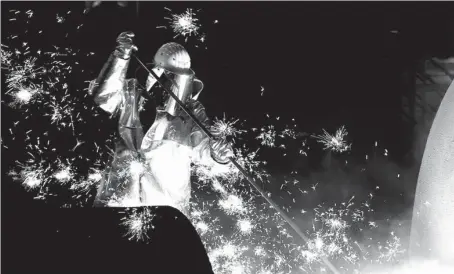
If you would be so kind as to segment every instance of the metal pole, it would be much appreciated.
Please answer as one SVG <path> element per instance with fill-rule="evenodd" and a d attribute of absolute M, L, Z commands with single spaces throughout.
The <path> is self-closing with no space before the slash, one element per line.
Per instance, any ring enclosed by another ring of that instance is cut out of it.
<path fill-rule="evenodd" d="M 283 210 L 281 210 L 275 202 L 271 200 L 268 196 L 258 185 L 253 178 L 249 176 L 242 166 L 238 164 L 236 160 L 232 157 L 229 157 L 229 159 L 238 169 L 243 175 L 262 196 L 281 216 L 295 231 L 307 244 L 309 240 L 300 229 Z M 170 90 L 166 88 L 159 78 L 153 71 L 148 69 L 140 60 L 135 54 L 134 56 L 138 62 L 155 78 L 160 86 L 176 101 L 186 114 L 190 116 L 193 120 L 200 128 L 210 139 L 214 138 L 210 131 L 201 123 L 174 93 Z M 334 274 L 339 274 L 335 267 L 331 264 L 327 258 L 323 256 L 321 258 L 323 262 Z"/>

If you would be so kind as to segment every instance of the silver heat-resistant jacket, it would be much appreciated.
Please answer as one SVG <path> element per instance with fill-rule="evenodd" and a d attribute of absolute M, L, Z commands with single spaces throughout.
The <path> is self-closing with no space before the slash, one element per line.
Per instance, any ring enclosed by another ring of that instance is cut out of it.
<path fill-rule="evenodd" d="M 188 213 L 191 191 L 190 182 L 191 162 L 197 162 L 208 165 L 219 164 L 213 160 L 209 143 L 209 139 L 191 119 L 188 115 L 181 110 L 175 115 L 171 115 L 162 108 L 157 108 L 155 121 L 145 135 L 139 117 L 139 106 L 140 94 L 144 91 L 140 88 L 136 79 L 125 79 L 126 72 L 129 61 L 119 58 L 112 54 L 103 69 L 98 79 L 91 82 L 89 91 L 94 95 L 95 101 L 102 109 L 111 114 L 111 118 L 118 118 L 119 123 L 118 128 L 119 134 L 112 163 L 108 168 L 98 190 L 94 205 L 99 206 L 120 206 L 118 207 L 165 205 L 176 207 L 184 213 Z M 210 129 L 211 123 L 201 103 L 194 100 L 189 100 L 186 105 L 205 126 Z"/>

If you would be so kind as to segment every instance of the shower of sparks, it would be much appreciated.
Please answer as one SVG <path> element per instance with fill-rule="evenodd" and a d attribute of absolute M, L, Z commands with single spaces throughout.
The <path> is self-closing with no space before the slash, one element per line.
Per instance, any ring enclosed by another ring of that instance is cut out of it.
<path fill-rule="evenodd" d="M 12 52 L 7 50 L 9 48 L 5 45 L 1 44 L 1 68 L 3 69 L 7 69 L 11 67 L 12 59 L 10 58 L 14 55 L 13 54 Z"/>
<path fill-rule="evenodd" d="M 221 138 L 234 137 L 236 137 L 246 132 L 246 130 L 242 130 L 235 127 L 235 125 L 239 120 L 240 119 L 233 120 L 233 119 L 229 121 L 224 116 L 224 119 L 222 120 L 216 118 L 211 129 L 212 132 L 214 136 Z"/>
<path fill-rule="evenodd" d="M 196 15 L 191 9 L 187 9 L 184 13 L 180 14 L 171 14 L 170 18 L 166 17 L 164 18 L 170 21 L 170 25 L 176 35 L 175 34 L 174 38 L 180 36 L 186 37 L 186 41 L 189 36 L 197 36 L 200 26 L 198 23 L 199 19 L 195 17 Z M 166 9 L 170 11 L 170 9 Z"/>
<path fill-rule="evenodd" d="M 44 171 L 41 169 L 37 169 L 28 167 L 24 167 L 20 174 L 21 178 L 23 181 L 22 185 L 23 184 L 26 188 L 27 189 L 31 189 L 29 190 L 35 189 L 41 186 L 43 182 L 43 175 Z"/>
<path fill-rule="evenodd" d="M 317 139 L 317 142 L 321 143 L 324 145 L 324 149 L 336 152 L 340 152 L 340 153 L 348 151 L 351 149 L 351 144 L 349 144 L 343 139 L 347 136 L 348 132 L 345 129 L 343 125 L 342 127 L 337 130 L 334 136 L 329 134 L 326 130 L 323 129 L 324 134 L 322 135 L 312 136 Z"/>
<path fill-rule="evenodd" d="M 209 230 L 209 226 L 204 222 L 197 222 L 199 223 L 195 223 L 195 226 L 198 231 L 203 235 L 204 234 Z"/>
<path fill-rule="evenodd" d="M 130 164 L 129 169 L 130 169 L 129 171 L 132 176 L 138 176 L 142 175 L 145 171 L 145 169 L 144 165 L 140 162 L 136 161 L 132 161 Z"/>
<path fill-rule="evenodd" d="M 391 234 L 392 238 L 386 242 L 386 246 L 382 248 L 384 249 L 381 254 L 380 253 L 379 259 L 387 262 L 394 261 L 400 257 L 404 251 L 402 248 L 401 244 L 400 239 L 399 237 L 395 236 L 393 232 L 391 232 Z M 381 245 L 380 247 L 379 245 L 379 249 L 382 249 Z"/>
<path fill-rule="evenodd" d="M 6 83 L 8 83 L 8 87 L 11 88 L 20 87 L 21 85 L 25 85 L 29 83 L 35 79 L 40 75 L 45 73 L 44 67 L 37 67 L 36 65 L 37 57 L 29 57 L 24 60 L 22 64 L 14 64 L 12 60 L 2 60 L 2 64 L 11 64 L 8 68 L 8 73 L 6 79 Z M 22 55 L 22 52 L 16 52 L 16 55 Z"/>
<path fill-rule="evenodd" d="M 236 214 L 242 214 L 246 212 L 248 210 L 244 207 L 244 203 L 241 198 L 235 195 L 232 194 L 219 201 L 219 205 L 226 213 L 227 214 L 231 215 Z"/>
<path fill-rule="evenodd" d="M 246 234 L 250 234 L 252 232 L 253 226 L 250 220 L 239 220 L 237 223 L 237 225 L 241 233 Z"/>
<path fill-rule="evenodd" d="M 193 164 L 192 171 L 196 185 L 191 201 L 190 218 L 206 247 L 215 273 L 329 273 L 320 261 L 325 256 L 345 273 L 358 273 L 365 266 L 398 264 L 405 254 L 402 241 L 395 232 L 381 238 L 384 227 L 377 220 L 371 207 L 372 199 L 377 196 L 372 193 L 362 202 L 353 197 L 341 202 L 308 205 L 303 203 L 319 196 L 326 183 L 321 180 L 306 181 L 293 171 L 283 184 L 275 185 L 273 176 L 267 172 L 267 162 L 261 152 L 265 150 L 280 150 L 283 156 L 293 153 L 297 157 L 305 157 L 310 149 L 307 140 L 309 134 L 300 132 L 293 118 L 290 125 L 284 125 L 284 118 L 268 116 L 267 125 L 256 129 L 242 125 L 237 118 L 215 120 L 212 130 L 219 136 L 234 138 L 237 161 L 284 211 L 307 226 L 301 228 L 310 239 L 307 243 L 298 238 L 280 216 L 246 180 L 234 165 Z M 19 41 L 21 35 L 12 34 L 3 41 L 1 49 L 1 64 L 8 95 L 5 100 L 10 107 L 27 106 L 13 111 L 21 114 L 22 120 L 5 121 L 5 134 L 1 144 L 24 148 L 18 150 L 17 165 L 8 174 L 28 191 L 36 193 L 36 199 L 48 199 L 60 196 L 61 190 L 70 190 L 69 200 L 62 203 L 74 203 L 80 206 L 92 206 L 93 194 L 104 176 L 104 169 L 108 167 L 108 156 L 113 154 L 114 134 L 105 134 L 100 141 L 95 138 L 105 132 L 104 121 L 96 118 L 101 111 L 85 99 L 87 86 L 86 82 L 97 77 L 78 67 L 81 55 L 87 57 L 95 55 L 55 45 L 44 50 L 32 47 L 25 41 Z M 154 215 L 149 208 L 137 209 L 127 209 L 121 225 L 126 228 L 125 236 L 134 241 L 149 240 Z M 200 26 L 192 10 L 188 9 L 185 13 L 168 18 L 176 35 L 186 37 L 198 35 L 201 42 L 205 41 L 205 35 L 199 35 Z M 346 142 L 347 131 L 342 126 L 333 137 L 324 130 L 324 135 L 314 137 L 328 150 L 339 152 L 349 151 L 351 145 Z M 129 159 L 118 175 L 126 177 L 140 177 L 147 169 L 145 164 L 136 159 Z M 32 11 L 23 12 L 11 10 L 8 17 L 11 24 L 23 20 L 27 22 L 40 16 Z M 69 86 L 68 81 L 74 71 L 81 72 L 80 88 Z M 114 201 L 110 205 L 134 206 L 136 201 Z M 30 117 L 42 123 L 32 130 L 26 122 Z M 55 22 L 69 24 L 60 12 Z M 355 236 L 359 232 L 377 237 Z M 87 128 L 103 128 L 93 133 Z M 14 135 L 24 133 L 25 140 Z M 140 105 L 142 111 L 146 103 L 145 99 Z M 415 270 L 399 273 L 420 273 Z M 48 31 L 40 28 L 36 34 Z M 246 145 L 244 140 L 254 140 Z M 90 121 L 92 127 L 84 127 Z M 403 179 L 405 174 L 397 173 Z M 73 31 L 80 29 L 81 23 Z M 261 96 L 265 92 L 261 86 Z M 434 267 L 425 269 L 441 269 Z"/>
<path fill-rule="evenodd" d="M 127 178 L 136 180 L 142 176 L 147 170 L 146 166 L 144 164 L 141 160 L 134 157 L 130 157 L 130 158 L 123 161 L 122 168 L 118 171 L 118 175 L 120 178 L 127 179 Z"/>
<path fill-rule="evenodd" d="M 16 100 L 17 100 L 21 102 L 28 103 L 32 97 L 34 93 L 35 92 L 31 91 L 28 90 L 23 89 L 19 91 L 15 94 Z"/>
<path fill-rule="evenodd" d="M 153 222 L 155 214 L 149 207 L 144 207 L 142 208 L 130 208 L 125 211 L 126 216 L 122 218 L 122 222 L 121 225 L 126 228 L 127 231 L 125 235 L 127 237 L 131 240 L 142 241 L 146 241 L 151 240 L 150 236 L 150 232 L 154 229 Z"/>
<path fill-rule="evenodd" d="M 58 180 L 59 182 L 64 183 L 65 183 L 71 180 L 73 177 L 74 176 L 72 170 L 70 166 L 66 166 L 62 165 L 60 169 L 54 174 L 54 178 Z"/>
<path fill-rule="evenodd" d="M 92 198 L 93 191 L 94 192 L 95 192 L 98 185 L 102 178 L 102 173 L 101 171 L 94 168 L 92 168 L 92 172 L 88 175 L 86 180 L 76 181 L 72 184 L 70 188 L 73 192 L 73 194 L 72 198 L 77 201 L 82 201 L 86 203 L 87 203 L 88 199 Z"/>
<path fill-rule="evenodd" d="M 66 109 L 59 105 L 58 103 L 50 102 L 49 105 L 52 109 L 51 120 L 52 125 L 54 123 L 60 124 L 59 123 L 64 117 L 64 115 L 66 115 L 70 114 L 71 110 L 71 109 L 68 108 Z"/>
<path fill-rule="evenodd" d="M 32 103 L 35 99 L 39 92 L 37 89 L 31 89 L 22 87 L 10 94 L 13 98 L 13 101 L 8 105 L 12 107 L 17 107 L 25 105 Z"/>
<path fill-rule="evenodd" d="M 276 132 L 273 124 L 268 126 L 261 129 L 261 133 L 255 138 L 258 140 L 260 140 L 262 145 L 270 147 L 275 147 L 275 144 Z"/>
<path fill-rule="evenodd" d="M 98 182 L 102 179 L 102 175 L 101 171 L 94 169 L 92 173 L 89 174 L 88 179 L 90 181 L 94 182 Z"/>

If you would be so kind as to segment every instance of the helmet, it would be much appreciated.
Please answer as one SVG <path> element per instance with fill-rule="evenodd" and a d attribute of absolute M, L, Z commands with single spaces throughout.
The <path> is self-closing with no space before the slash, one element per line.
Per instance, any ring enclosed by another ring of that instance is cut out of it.
<path fill-rule="evenodd" d="M 164 74 L 165 76 L 163 80 L 164 84 L 185 104 L 190 98 L 196 100 L 204 87 L 203 82 L 196 78 L 195 77 L 195 73 L 190 67 L 191 63 L 189 54 L 184 47 L 176 43 L 171 42 L 160 47 L 155 55 L 153 63 L 154 67 L 152 70 L 156 75 L 162 79 L 161 75 Z M 165 108 L 169 113 L 174 115 L 177 113 L 178 105 L 176 101 L 170 96 L 167 100 Z M 147 80 L 147 91 L 158 81 L 150 74 Z"/>
<path fill-rule="evenodd" d="M 190 57 L 188 53 L 184 47 L 179 44 L 172 42 L 165 44 L 159 48 L 154 57 L 154 62 L 155 66 L 176 74 L 188 74 L 191 66 L 191 62 Z"/>

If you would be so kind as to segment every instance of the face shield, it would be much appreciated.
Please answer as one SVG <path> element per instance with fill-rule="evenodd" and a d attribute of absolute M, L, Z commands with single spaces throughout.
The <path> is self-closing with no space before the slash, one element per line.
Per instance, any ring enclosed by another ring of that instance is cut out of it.
<path fill-rule="evenodd" d="M 162 68 L 154 68 L 152 72 L 155 72 L 157 76 L 160 76 L 160 80 L 164 85 L 168 89 L 185 105 L 189 100 L 197 100 L 200 94 L 204 87 L 203 82 L 196 78 L 195 77 L 195 73 L 190 69 L 184 74 L 179 74 L 161 69 Z M 164 108 L 166 112 L 173 115 L 177 115 L 179 107 L 178 103 L 173 97 L 168 94 L 163 89 L 164 95 Z M 154 76 L 150 74 L 147 80 L 147 90 L 150 90 L 153 86 L 157 85 L 157 81 Z"/>
<path fill-rule="evenodd" d="M 168 43 L 160 47 L 154 57 L 152 70 L 156 75 L 164 86 L 175 94 L 182 103 L 186 104 L 190 99 L 197 100 L 202 90 L 204 85 L 199 79 L 195 78 L 195 72 L 190 68 L 191 62 L 189 55 L 182 45 L 175 43 Z M 178 103 L 169 95 L 164 91 L 164 108 L 169 114 L 176 115 L 179 108 Z M 156 85 L 157 79 L 150 73 L 148 76 L 146 83 L 146 90 L 149 91 Z"/>

